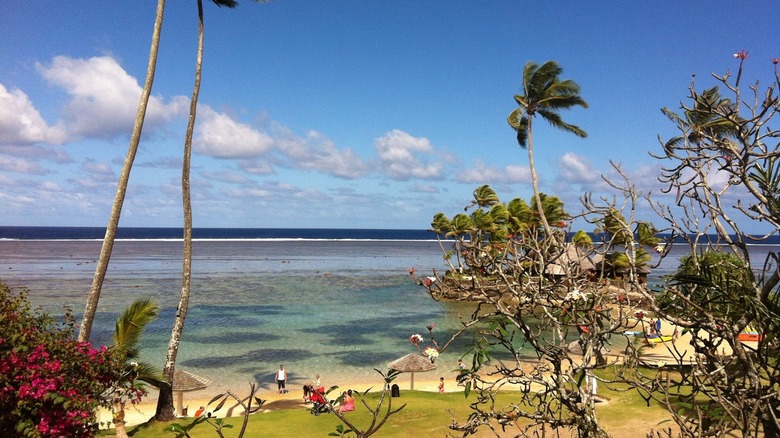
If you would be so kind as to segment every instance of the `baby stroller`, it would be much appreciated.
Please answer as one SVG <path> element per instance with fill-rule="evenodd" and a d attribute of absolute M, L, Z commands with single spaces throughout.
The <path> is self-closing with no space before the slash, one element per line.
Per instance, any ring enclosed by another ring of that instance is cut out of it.
<path fill-rule="evenodd" d="M 315 389 L 312 393 L 310 399 L 313 404 L 311 411 L 313 415 L 317 416 L 321 413 L 330 413 L 330 406 L 329 402 L 325 398 L 323 393 L 325 389 L 321 387 Z"/>

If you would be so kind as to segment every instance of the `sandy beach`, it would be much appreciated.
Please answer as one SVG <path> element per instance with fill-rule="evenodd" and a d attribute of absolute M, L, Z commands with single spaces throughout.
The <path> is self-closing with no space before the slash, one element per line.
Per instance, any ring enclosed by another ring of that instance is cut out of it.
<path fill-rule="evenodd" d="M 281 409 L 307 409 L 310 405 L 304 404 L 303 399 L 302 388 L 297 385 L 287 385 L 288 393 L 278 394 L 275 387 L 271 388 L 269 384 L 257 391 L 256 395 L 266 402 L 260 412 L 269 412 Z M 140 404 L 126 407 L 125 417 L 128 427 L 146 422 L 155 415 L 157 396 L 157 389 L 152 389 L 149 394 Z M 209 401 L 221 393 L 207 388 L 203 390 L 191 392 L 184 395 L 183 405 L 187 410 L 188 415 L 192 416 L 199 407 L 206 406 Z M 339 391 L 334 391 L 331 395 L 350 389 L 362 392 L 370 388 L 373 392 L 381 387 L 382 381 L 378 375 L 375 381 L 349 381 L 345 383 L 333 383 L 322 380 L 323 387 L 329 388 L 334 385 L 339 386 Z M 414 390 L 419 391 L 438 392 L 439 377 L 438 373 L 415 373 L 414 380 Z M 226 403 L 224 407 L 214 415 L 218 417 L 235 416 L 240 416 L 243 410 L 235 404 Z M 231 392 L 241 397 L 247 396 L 249 391 L 249 384 L 245 382 L 236 382 L 235 387 L 230 388 Z M 399 385 L 401 393 L 410 388 L 410 377 L 409 373 L 404 373 L 393 382 Z M 452 375 L 448 380 L 445 376 L 445 392 L 462 391 L 463 387 L 458 387 Z M 111 421 L 111 413 L 107 410 L 100 410 L 98 417 L 100 422 Z"/>

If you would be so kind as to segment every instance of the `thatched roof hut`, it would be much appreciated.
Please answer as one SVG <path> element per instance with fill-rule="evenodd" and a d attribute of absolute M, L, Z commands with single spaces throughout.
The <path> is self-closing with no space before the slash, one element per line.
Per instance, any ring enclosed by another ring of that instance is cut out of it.
<path fill-rule="evenodd" d="M 437 368 L 435 364 L 429 359 L 419 354 L 411 353 L 389 363 L 388 368 L 410 373 L 411 377 L 410 389 L 414 390 L 414 372 L 424 372 L 431 371 Z"/>

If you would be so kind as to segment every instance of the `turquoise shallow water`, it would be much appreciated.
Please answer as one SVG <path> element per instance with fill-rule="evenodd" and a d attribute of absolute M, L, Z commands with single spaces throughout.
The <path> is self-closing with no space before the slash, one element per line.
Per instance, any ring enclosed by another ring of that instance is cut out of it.
<path fill-rule="evenodd" d="M 414 265 L 423 276 L 434 268 L 444 269 L 440 247 L 436 241 L 327 240 L 213 240 L 194 241 L 192 298 L 176 366 L 213 380 L 210 392 L 228 389 L 243 391 L 251 381 L 267 389 L 274 387 L 273 374 L 281 363 L 290 371 L 290 384 L 295 390 L 320 374 L 325 385 L 347 385 L 351 382 L 381 381 L 373 369 L 386 370 L 388 362 L 415 351 L 407 337 L 418 332 L 427 338 L 425 326 L 435 322 L 437 338 L 444 340 L 459 326 L 459 319 L 470 314 L 471 305 L 435 302 L 408 277 L 408 269 Z M 153 364 L 163 364 L 180 287 L 181 263 L 181 242 L 170 240 L 124 240 L 116 243 L 92 337 L 93 344 L 108 344 L 116 316 L 137 297 L 153 297 L 161 307 L 160 317 L 149 326 L 141 347 L 143 359 Z M 31 303 L 55 315 L 62 314 L 63 306 L 69 306 L 78 314 L 82 312 L 101 244 L 95 240 L 0 240 L 0 279 L 11 286 L 28 288 Z M 448 375 L 471 339 L 467 336 L 439 358 L 437 375 Z M 654 270 L 655 279 L 672 271 L 680 254 L 673 254 Z"/>
<path fill-rule="evenodd" d="M 444 267 L 437 242 L 415 241 L 195 241 L 194 242 L 192 297 L 176 367 L 188 370 L 213 380 L 212 390 L 232 389 L 239 392 L 250 380 L 271 388 L 275 371 L 281 363 L 289 370 L 291 387 L 297 388 L 321 373 L 325 385 L 345 385 L 352 381 L 381 381 L 373 368 L 386 370 L 388 362 L 415 351 L 407 337 L 417 332 L 427 337 L 426 324 L 435 323 L 442 339 L 457 329 L 459 317 L 468 315 L 470 306 L 456 303 L 437 303 L 411 281 L 407 270 L 413 266 L 422 272 Z M 181 256 L 180 241 L 117 241 L 102 296 L 92 338 L 93 344 L 108 344 L 116 315 L 137 297 L 153 297 L 161 307 L 160 317 L 148 327 L 142 345 L 143 360 L 162 366 L 180 288 Z M 62 306 L 69 306 L 79 314 L 83 309 L 100 246 L 98 241 L 0 241 L 0 275 L 6 284 L 28 287 L 32 304 L 54 314 L 62 314 Z M 457 359 L 466 349 L 465 340 L 457 346 L 457 354 L 443 354 L 438 362 L 441 372 L 454 370 Z"/>

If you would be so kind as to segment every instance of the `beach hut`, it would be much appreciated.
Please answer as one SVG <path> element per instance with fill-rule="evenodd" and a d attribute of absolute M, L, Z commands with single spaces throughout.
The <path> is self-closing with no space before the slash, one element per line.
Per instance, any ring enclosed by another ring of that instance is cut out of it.
<path fill-rule="evenodd" d="M 173 391 L 176 401 L 176 411 L 179 416 L 187 415 L 185 414 L 183 406 L 183 393 L 193 391 L 204 389 L 209 386 L 212 382 L 208 379 L 183 370 L 175 370 L 173 380 Z"/>
<path fill-rule="evenodd" d="M 410 390 L 414 390 L 414 372 L 426 372 L 436 369 L 436 365 L 429 359 L 419 354 L 414 353 L 410 353 L 388 364 L 388 368 L 410 373 Z"/>
<path fill-rule="evenodd" d="M 587 250 L 578 247 L 572 244 L 567 244 L 564 251 L 558 257 L 545 267 L 545 275 L 562 278 L 569 272 L 582 272 L 591 275 L 596 271 L 596 267 L 589 257 Z"/>

